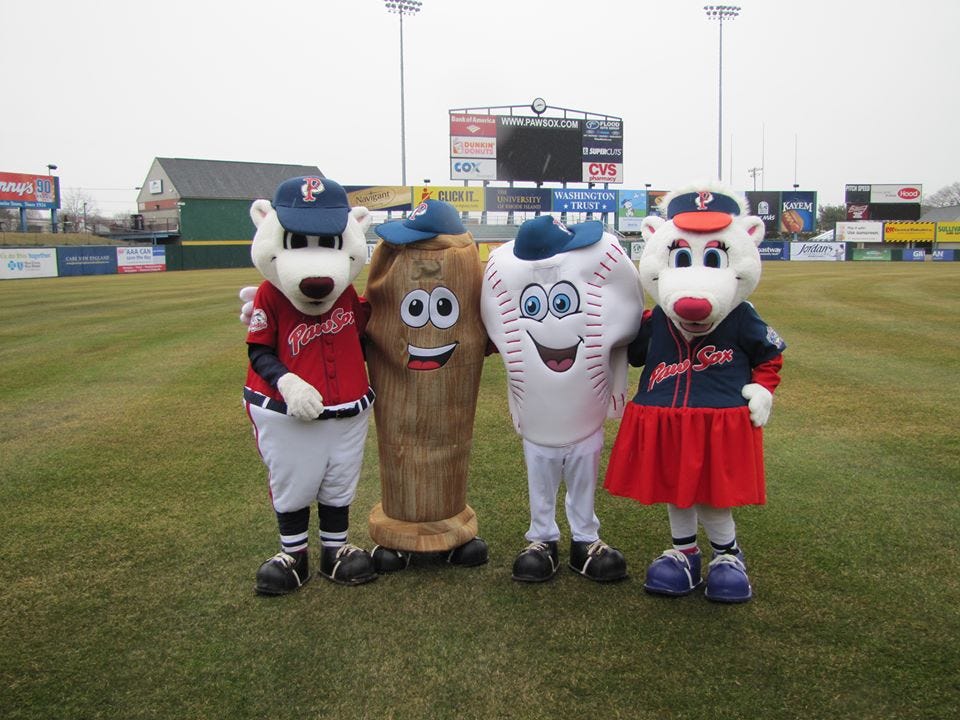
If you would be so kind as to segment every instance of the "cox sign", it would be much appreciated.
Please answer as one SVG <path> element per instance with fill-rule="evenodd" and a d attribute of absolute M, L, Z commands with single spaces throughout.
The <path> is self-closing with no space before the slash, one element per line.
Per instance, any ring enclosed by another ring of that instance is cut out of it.
<path fill-rule="evenodd" d="M 451 172 L 450 176 L 452 180 L 496 180 L 496 160 L 492 159 L 461 159 L 453 158 L 451 161 Z"/>

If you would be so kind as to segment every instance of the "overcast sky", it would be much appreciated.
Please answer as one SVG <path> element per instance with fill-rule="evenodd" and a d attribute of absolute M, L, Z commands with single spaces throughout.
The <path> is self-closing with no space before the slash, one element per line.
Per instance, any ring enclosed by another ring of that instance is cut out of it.
<path fill-rule="evenodd" d="M 155 156 L 318 165 L 325 174 L 343 184 L 401 184 L 399 17 L 386 11 L 382 0 L 313 0 L 309 2 L 230 0 L 167 0 L 149 3 L 124 0 L 50 0 L 34 3 L 0 0 L 0 65 L 5 78 L 0 129 L 0 171 L 45 174 L 47 163 L 57 164 L 64 192 L 82 187 L 105 214 L 135 211 L 135 198 Z M 820 204 L 842 204 L 845 183 L 916 183 L 928 194 L 960 179 L 959 0 L 744 0 L 740 17 L 723 25 L 723 179 L 740 189 L 754 189 L 748 169 L 763 166 L 756 188 L 818 190 Z M 717 176 L 719 23 L 706 19 L 701 0 L 424 0 L 421 13 L 404 21 L 407 183 L 451 184 L 447 111 L 453 108 L 524 104 L 541 95 L 549 105 L 623 117 L 625 181 L 620 189 L 664 189 Z"/>

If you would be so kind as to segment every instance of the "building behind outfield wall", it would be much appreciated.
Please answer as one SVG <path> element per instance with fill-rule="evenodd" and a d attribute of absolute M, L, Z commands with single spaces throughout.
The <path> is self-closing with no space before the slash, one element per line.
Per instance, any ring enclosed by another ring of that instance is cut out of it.
<path fill-rule="evenodd" d="M 248 212 L 251 204 L 257 198 L 272 198 L 277 186 L 288 178 L 301 175 L 323 175 L 317 166 L 293 165 L 159 157 L 154 160 L 137 196 L 139 223 L 146 230 L 164 231 L 171 242 L 179 240 L 182 244 L 201 243 L 249 243 L 255 230 Z"/>
<path fill-rule="evenodd" d="M 289 177 L 324 174 L 317 166 L 156 157 L 153 162 L 137 196 L 138 212 L 133 218 L 133 228 L 127 238 L 134 239 L 148 233 L 153 242 L 167 246 L 166 263 L 168 269 L 190 269 L 208 267 L 250 267 L 250 243 L 255 231 L 249 212 L 252 201 L 261 198 L 271 199 L 280 184 Z"/>

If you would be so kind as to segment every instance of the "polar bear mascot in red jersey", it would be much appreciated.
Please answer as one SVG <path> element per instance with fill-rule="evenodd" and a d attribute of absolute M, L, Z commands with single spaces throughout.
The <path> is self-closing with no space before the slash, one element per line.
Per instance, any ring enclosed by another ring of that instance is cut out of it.
<path fill-rule="evenodd" d="M 732 507 L 765 503 L 762 428 L 768 420 L 786 344 L 746 300 L 756 287 L 762 271 L 758 247 L 765 233 L 762 219 L 747 214 L 746 200 L 718 185 L 707 184 L 672 192 L 663 200 L 667 218 L 646 217 L 641 224 L 645 245 L 639 265 L 641 284 L 657 305 L 645 314 L 641 330 L 627 351 L 631 364 L 644 367 L 636 395 L 627 406 L 608 465 L 605 486 L 610 492 L 647 504 L 666 503 L 673 545 L 649 565 L 644 586 L 649 593 L 673 596 L 690 595 L 701 583 L 701 556 L 697 541 L 698 524 L 703 526 L 712 549 L 704 596 L 715 602 L 746 603 L 753 595 L 743 553 L 738 545 Z"/>
<path fill-rule="evenodd" d="M 306 176 L 287 179 L 277 188 L 273 201 L 256 200 L 249 211 L 257 229 L 251 251 L 253 263 L 264 277 L 251 304 L 247 340 L 250 364 L 244 390 L 244 399 L 259 451 L 269 471 L 269 490 L 280 533 L 280 552 L 263 563 L 257 572 L 255 590 L 262 595 L 279 595 L 296 591 L 309 579 L 308 534 L 312 503 L 318 503 L 321 575 L 332 581 L 351 586 L 377 579 L 369 553 L 347 542 L 350 506 L 355 496 L 374 395 L 369 384 L 360 340 L 369 315 L 369 306 L 360 299 L 351 284 L 367 262 L 365 232 L 371 221 L 366 207 L 350 208 L 344 188 L 328 178 Z"/>

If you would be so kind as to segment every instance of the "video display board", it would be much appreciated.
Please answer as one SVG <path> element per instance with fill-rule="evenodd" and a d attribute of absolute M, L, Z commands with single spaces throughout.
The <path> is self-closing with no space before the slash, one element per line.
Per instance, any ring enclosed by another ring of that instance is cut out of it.
<path fill-rule="evenodd" d="M 623 174 L 623 122 L 615 118 L 579 118 L 459 113 L 450 113 L 450 155 L 452 180 L 491 180 L 533 182 L 621 183 Z"/>
<path fill-rule="evenodd" d="M 846 184 L 845 189 L 845 200 L 847 220 L 852 221 L 908 220 L 913 221 L 918 220 L 921 214 L 922 184 Z"/>

